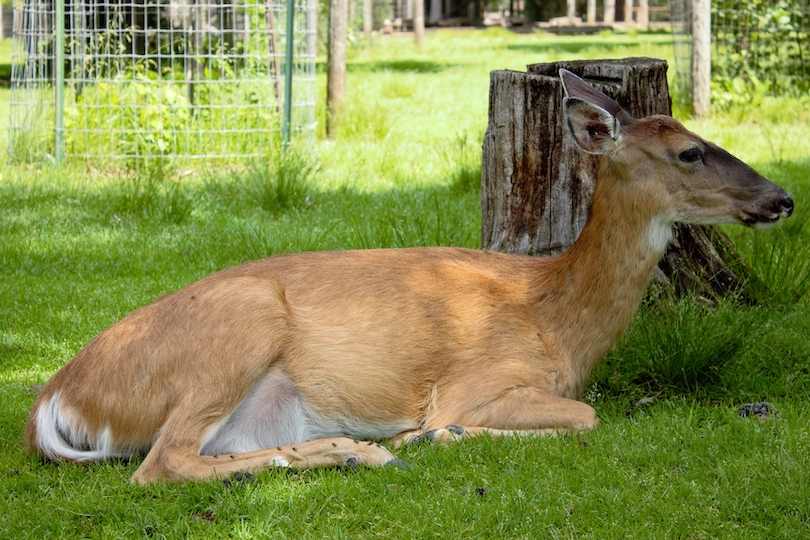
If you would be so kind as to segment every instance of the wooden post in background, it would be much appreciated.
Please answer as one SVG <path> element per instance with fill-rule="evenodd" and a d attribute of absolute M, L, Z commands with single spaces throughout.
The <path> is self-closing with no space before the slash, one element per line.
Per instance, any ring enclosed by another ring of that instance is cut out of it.
<path fill-rule="evenodd" d="M 364 0 L 364 33 L 369 47 L 373 46 L 372 45 L 373 17 L 373 0 Z"/>
<path fill-rule="evenodd" d="M 612 25 L 615 21 L 615 0 L 604 0 L 603 20 L 606 25 Z"/>
<path fill-rule="evenodd" d="M 348 0 L 330 0 L 329 11 L 328 51 L 327 64 L 327 110 L 326 127 L 327 137 L 334 136 L 335 123 L 340 105 L 344 99 L 345 93 L 347 21 L 348 17 Z"/>
<path fill-rule="evenodd" d="M 425 15 L 424 17 L 425 0 L 414 0 L 413 9 L 413 19 L 415 43 L 418 48 L 423 47 L 425 28 Z"/>
<path fill-rule="evenodd" d="M 309 4 L 307 12 L 308 22 L 307 21 L 308 37 L 308 51 L 310 51 L 314 54 L 317 54 L 317 32 L 318 10 L 318 0 L 308 0 Z"/>
<path fill-rule="evenodd" d="M 596 0 L 587 0 L 586 9 L 586 20 L 588 24 L 594 24 L 596 21 Z"/>
<path fill-rule="evenodd" d="M 648 0 L 639 0 L 639 9 L 636 24 L 644 29 L 649 29 L 649 4 Z"/>
<path fill-rule="evenodd" d="M 482 167 L 482 247 L 489 250 L 534 255 L 558 254 L 571 246 L 579 235 L 588 217 L 600 157 L 578 151 L 570 135 L 562 127 L 562 86 L 557 72 L 564 67 L 593 84 L 616 101 L 632 115 L 639 118 L 656 114 L 671 114 L 671 104 L 666 77 L 667 65 L 665 61 L 646 58 L 630 58 L 621 60 L 576 61 L 529 65 L 527 73 L 494 70 L 491 74 L 488 129 L 484 137 Z M 716 227 L 678 225 L 674 229 L 675 243 L 669 247 L 656 275 L 658 281 L 672 283 L 678 293 L 690 291 L 711 299 L 719 298 L 730 290 L 741 292 L 748 274 L 738 263 L 735 249 L 728 238 Z"/>
<path fill-rule="evenodd" d="M 710 112 L 711 56 L 711 0 L 692 0 L 692 22 L 693 44 L 692 55 L 693 111 L 696 117 L 704 116 Z"/>

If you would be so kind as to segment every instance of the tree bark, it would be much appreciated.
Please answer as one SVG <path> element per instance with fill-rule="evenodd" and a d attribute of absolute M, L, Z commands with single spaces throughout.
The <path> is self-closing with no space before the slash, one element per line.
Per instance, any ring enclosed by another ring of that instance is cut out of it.
<path fill-rule="evenodd" d="M 645 58 L 631 58 L 622 60 L 560 62 L 530 65 L 527 72 L 495 71 L 491 73 L 489 123 L 483 146 L 482 179 L 482 245 L 484 249 L 532 255 L 549 255 L 564 251 L 574 243 L 588 218 L 596 177 L 599 157 L 580 152 L 562 126 L 562 87 L 558 73 L 560 68 L 565 68 L 593 83 L 635 117 L 663 114 L 672 115 L 666 76 L 667 65 L 664 61 Z M 694 292 L 713 301 L 733 291 L 744 293 L 743 286 L 749 274 L 741 263 L 730 240 L 717 228 L 676 224 L 673 242 L 659 266 L 655 281 L 671 283 L 676 294 Z"/>

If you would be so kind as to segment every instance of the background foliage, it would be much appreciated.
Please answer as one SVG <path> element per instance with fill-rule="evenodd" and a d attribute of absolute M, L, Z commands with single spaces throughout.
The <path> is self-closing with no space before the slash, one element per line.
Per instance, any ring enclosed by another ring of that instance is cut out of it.
<path fill-rule="evenodd" d="M 742 101 L 761 101 L 764 94 L 803 95 L 810 89 L 810 3 L 806 0 L 714 0 L 712 4 L 713 48 L 712 64 L 713 86 L 713 105 L 723 108 Z"/>

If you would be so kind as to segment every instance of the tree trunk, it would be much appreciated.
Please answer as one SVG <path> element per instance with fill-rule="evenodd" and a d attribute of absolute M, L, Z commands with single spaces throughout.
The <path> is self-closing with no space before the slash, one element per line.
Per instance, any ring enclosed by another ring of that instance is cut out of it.
<path fill-rule="evenodd" d="M 534 255 L 548 255 L 561 252 L 571 246 L 579 235 L 588 217 L 599 158 L 577 150 L 572 139 L 562 128 L 562 87 L 558 74 L 559 68 L 565 68 L 593 83 L 636 117 L 672 113 L 666 77 L 667 62 L 646 58 L 618 60 L 560 62 L 530 65 L 527 72 L 495 71 L 491 73 L 489 123 L 483 146 L 482 181 L 482 244 L 484 249 Z M 671 283 L 677 294 L 692 291 L 713 301 L 732 291 L 741 292 L 748 273 L 741 264 L 729 239 L 717 228 L 676 224 L 675 239 L 659 266 L 655 281 Z"/>
<path fill-rule="evenodd" d="M 567 0 L 567 8 L 566 13 L 568 20 L 567 24 L 572 25 L 574 24 L 574 19 L 576 16 L 576 0 Z"/>

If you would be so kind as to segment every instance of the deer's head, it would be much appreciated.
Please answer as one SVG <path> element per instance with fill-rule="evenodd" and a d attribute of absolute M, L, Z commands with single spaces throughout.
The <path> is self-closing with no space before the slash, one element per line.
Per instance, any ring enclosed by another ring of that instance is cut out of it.
<path fill-rule="evenodd" d="M 659 207 L 652 210 L 665 221 L 701 224 L 738 223 L 753 227 L 766 227 L 791 214 L 794 204 L 788 193 L 721 148 L 692 133 L 672 117 L 659 115 L 638 119 L 633 118 L 614 101 L 569 71 L 561 69 L 560 74 L 566 94 L 563 104 L 565 122 L 578 147 L 587 153 L 604 155 L 619 181 L 632 183 L 631 190 L 647 195 L 642 199 Z"/>

